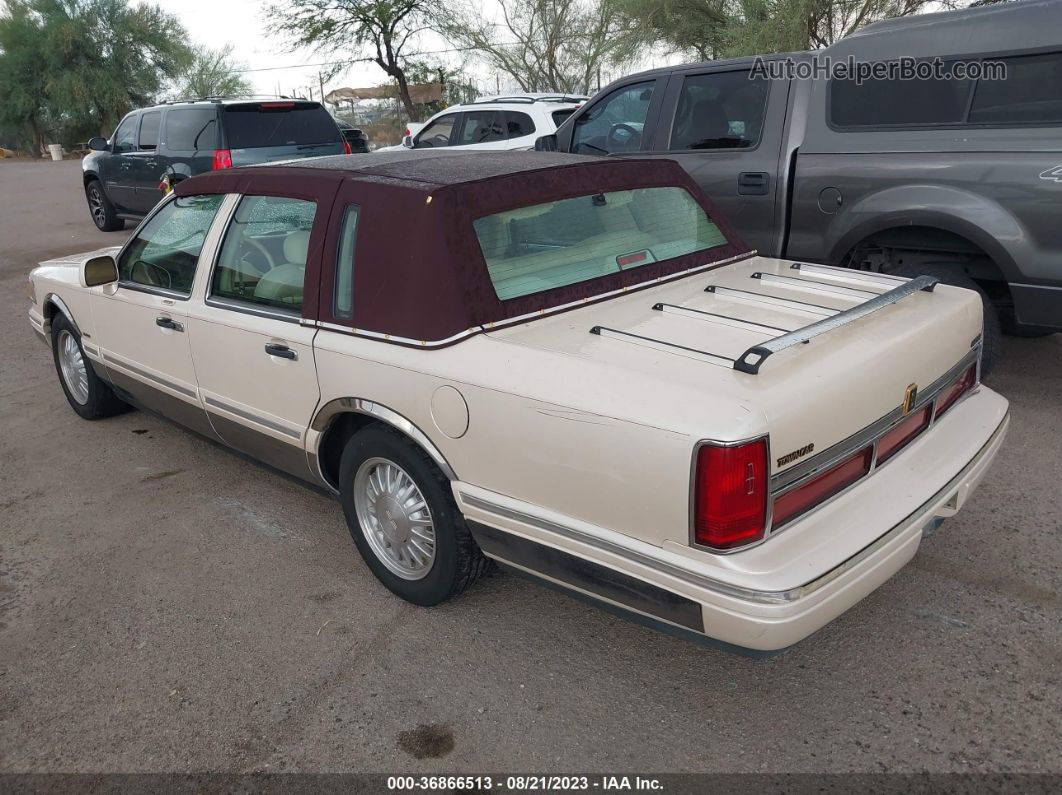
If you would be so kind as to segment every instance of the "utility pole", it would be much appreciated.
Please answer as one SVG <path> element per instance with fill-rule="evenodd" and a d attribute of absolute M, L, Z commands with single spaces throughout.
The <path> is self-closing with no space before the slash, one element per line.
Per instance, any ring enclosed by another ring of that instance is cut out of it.
<path fill-rule="evenodd" d="M 320 99 L 323 106 L 325 99 L 325 94 L 323 84 L 323 77 L 321 72 L 319 71 L 318 75 L 320 92 Z"/>

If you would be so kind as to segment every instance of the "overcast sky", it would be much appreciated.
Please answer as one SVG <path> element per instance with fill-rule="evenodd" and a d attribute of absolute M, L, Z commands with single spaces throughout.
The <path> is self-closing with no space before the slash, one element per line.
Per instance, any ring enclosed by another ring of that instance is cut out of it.
<path fill-rule="evenodd" d="M 189 32 L 192 42 L 229 50 L 232 57 L 248 70 L 245 74 L 257 93 L 270 94 L 296 92 L 304 96 L 312 86 L 316 99 L 319 67 L 311 65 L 335 58 L 315 51 L 286 52 L 283 40 L 267 34 L 263 11 L 265 0 L 155 0 L 161 7 L 177 16 Z M 341 86 L 363 87 L 385 83 L 386 76 L 374 63 L 359 64 L 325 83 L 325 92 Z M 452 66 L 464 64 L 484 93 L 494 93 L 496 78 L 466 53 L 440 53 L 431 57 L 445 60 Z M 448 49 L 449 45 L 434 33 L 423 33 L 411 51 L 436 51 Z M 662 55 L 648 57 L 642 69 L 675 61 Z M 494 0 L 482 0 L 484 17 L 495 18 L 496 8 Z M 503 79 L 500 87 L 505 91 L 513 90 L 515 85 L 506 86 Z M 369 54 L 352 52 L 351 57 Z"/>

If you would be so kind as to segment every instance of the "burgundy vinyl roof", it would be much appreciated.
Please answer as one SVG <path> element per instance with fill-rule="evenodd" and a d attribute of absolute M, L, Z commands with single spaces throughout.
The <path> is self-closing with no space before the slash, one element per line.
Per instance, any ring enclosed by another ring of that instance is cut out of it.
<path fill-rule="evenodd" d="M 311 279 L 312 262 L 320 261 L 320 296 L 316 306 L 306 306 L 307 299 L 318 294 L 315 284 L 307 286 L 303 316 L 402 344 L 434 346 L 455 342 L 474 332 L 543 311 L 558 310 L 600 299 L 616 290 L 636 288 L 748 253 L 748 249 L 687 173 L 671 160 L 598 157 L 541 152 L 422 150 L 313 158 L 206 173 L 178 183 L 177 194 L 230 193 L 288 195 L 315 199 L 328 224 L 315 224 L 307 273 Z M 502 302 L 495 293 L 473 226 L 474 219 L 516 208 L 601 192 L 665 186 L 683 186 L 701 203 L 727 239 L 726 245 Z M 334 318 L 331 301 L 341 217 L 347 205 L 359 206 L 354 274 L 352 319 Z"/>

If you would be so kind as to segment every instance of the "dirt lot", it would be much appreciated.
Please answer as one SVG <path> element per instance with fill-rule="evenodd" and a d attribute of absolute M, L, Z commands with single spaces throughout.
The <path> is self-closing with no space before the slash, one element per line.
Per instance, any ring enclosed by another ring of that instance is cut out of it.
<path fill-rule="evenodd" d="M 860 606 L 787 654 L 760 662 L 698 647 L 637 626 L 509 575 L 496 575 L 445 606 L 425 611 L 400 602 L 377 584 L 356 554 L 337 504 L 149 415 L 133 413 L 95 424 L 79 420 L 63 400 L 48 350 L 33 336 L 25 317 L 24 276 L 38 259 L 124 240 L 93 229 L 81 192 L 78 163 L 0 162 L 0 333 L 8 346 L 0 361 L 0 771 L 542 771 L 1062 771 L 1062 598 L 1062 500 L 1058 484 L 1062 430 L 1062 335 L 1038 340 L 1005 340 L 1004 362 L 991 385 L 1011 399 L 1013 421 L 1009 439 L 989 478 L 965 510 L 925 542 L 914 562 Z M 407 734 L 422 724 L 436 725 L 430 736 Z"/>

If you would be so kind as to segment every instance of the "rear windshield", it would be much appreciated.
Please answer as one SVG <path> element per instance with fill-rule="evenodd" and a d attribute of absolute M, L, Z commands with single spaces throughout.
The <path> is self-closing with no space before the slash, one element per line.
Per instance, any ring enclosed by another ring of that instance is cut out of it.
<path fill-rule="evenodd" d="M 496 293 L 502 301 L 593 279 L 727 244 L 727 240 L 698 202 L 683 188 L 665 187 L 593 194 L 499 213 L 474 220 L 474 228 Z"/>
<path fill-rule="evenodd" d="M 323 107 L 316 103 L 277 102 L 273 103 L 252 103 L 227 106 L 224 111 L 224 127 L 228 149 L 238 149 L 309 145 L 341 142 L 339 130 L 333 118 Z"/>

